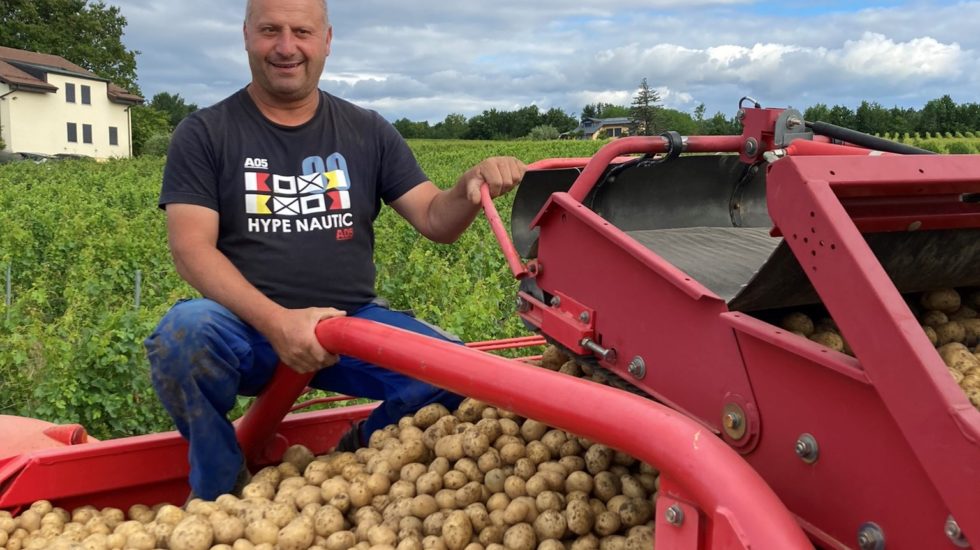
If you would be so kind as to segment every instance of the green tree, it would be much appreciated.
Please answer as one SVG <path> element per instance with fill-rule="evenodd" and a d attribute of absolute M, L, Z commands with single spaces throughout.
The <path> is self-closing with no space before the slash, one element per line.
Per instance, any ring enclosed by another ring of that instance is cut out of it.
<path fill-rule="evenodd" d="M 920 118 L 918 122 L 918 130 L 924 132 L 951 132 L 964 129 L 958 119 L 959 114 L 957 105 L 948 94 L 939 98 L 931 100 L 923 107 L 920 113 Z"/>
<path fill-rule="evenodd" d="M 60 56 L 138 95 L 136 55 L 140 52 L 127 49 L 121 41 L 127 19 L 121 15 L 119 7 L 107 6 L 101 1 L 89 4 L 87 0 L 1 0 L 0 5 L 0 45 L 20 49 Z"/>
<path fill-rule="evenodd" d="M 157 135 L 170 135 L 170 127 L 168 115 L 149 106 L 134 106 L 131 110 L 131 119 L 133 148 L 134 156 L 138 156 L 143 154 L 145 145 L 150 138 Z"/>
<path fill-rule="evenodd" d="M 830 110 L 827 119 L 824 121 L 838 126 L 849 128 L 854 128 L 856 124 L 855 114 L 850 108 L 840 105 L 834 105 Z"/>
<path fill-rule="evenodd" d="M 593 104 L 588 104 L 583 108 L 580 119 L 582 122 L 587 118 L 605 118 L 628 117 L 630 112 L 628 107 L 602 102 L 598 102 Z"/>
<path fill-rule="evenodd" d="M 539 121 L 540 125 L 552 126 L 560 132 L 564 132 L 572 130 L 578 125 L 578 121 L 574 117 L 569 115 L 559 108 L 553 107 L 546 112 L 541 116 Z"/>
<path fill-rule="evenodd" d="M 827 122 L 830 115 L 830 109 L 826 104 L 818 103 L 809 107 L 804 112 L 804 120 L 811 122 Z"/>
<path fill-rule="evenodd" d="M 402 118 L 395 121 L 393 125 L 403 138 L 409 139 L 431 138 L 431 132 L 428 121 L 415 122 L 406 118 Z"/>
<path fill-rule="evenodd" d="M 657 130 L 656 124 L 658 115 L 661 108 L 658 104 L 660 100 L 659 94 L 654 90 L 650 88 L 646 78 L 643 78 L 637 93 L 634 97 L 629 110 L 629 117 L 634 130 L 630 133 L 634 135 L 654 135 Z"/>
<path fill-rule="evenodd" d="M 698 125 L 692 118 L 690 114 L 672 109 L 662 108 L 657 110 L 655 121 L 655 126 L 662 131 L 668 130 L 677 132 L 684 136 L 688 136 L 698 134 L 699 130 Z"/>
<path fill-rule="evenodd" d="M 551 140 L 558 139 L 559 135 L 559 131 L 555 127 L 548 125 L 540 125 L 531 129 L 526 138 L 533 141 Z"/>
<path fill-rule="evenodd" d="M 890 112 L 876 102 L 862 101 L 855 113 L 855 129 L 862 132 L 870 134 L 880 134 L 895 131 L 892 127 Z"/>
<path fill-rule="evenodd" d="M 433 137 L 440 139 L 462 139 L 465 135 L 468 129 L 468 122 L 464 115 L 457 113 L 450 113 L 443 121 L 436 124 L 433 128 Z"/>
<path fill-rule="evenodd" d="M 171 130 L 177 127 L 180 121 L 199 108 L 196 104 L 188 104 L 181 98 L 179 93 L 171 94 L 167 92 L 160 92 L 153 96 L 149 106 L 156 110 L 167 114 L 169 121 Z"/>

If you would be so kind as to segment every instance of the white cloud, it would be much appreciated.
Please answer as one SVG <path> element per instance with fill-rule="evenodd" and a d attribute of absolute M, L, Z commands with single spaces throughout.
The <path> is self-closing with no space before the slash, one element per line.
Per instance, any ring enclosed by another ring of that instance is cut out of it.
<path fill-rule="evenodd" d="M 581 0 L 570 6 L 566 0 L 500 0 L 491 10 L 485 2 L 463 0 L 453 3 L 364 0 L 330 3 L 335 40 L 322 82 L 325 89 L 394 118 L 441 120 L 452 111 L 471 116 L 491 108 L 506 109 L 534 103 L 543 109 L 558 106 L 575 115 L 585 104 L 599 101 L 628 105 L 642 77 L 661 94 L 666 106 L 687 110 L 704 101 L 708 112 L 733 113 L 739 97 L 750 94 L 768 106 L 792 105 L 800 109 L 817 102 L 855 105 L 863 99 L 917 107 L 947 92 L 958 102 L 980 101 L 980 34 L 973 29 L 980 16 L 980 2 L 945 3 L 874 0 L 850 6 L 841 2 L 808 5 L 805 11 L 762 0 L 703 0 L 678 3 L 672 0 Z M 239 0 L 144 2 L 140 0 L 110 0 L 128 18 L 126 45 L 143 53 L 138 57 L 140 82 L 146 96 L 161 91 L 177 92 L 203 107 L 243 86 L 250 78 L 241 36 L 243 3 Z"/>

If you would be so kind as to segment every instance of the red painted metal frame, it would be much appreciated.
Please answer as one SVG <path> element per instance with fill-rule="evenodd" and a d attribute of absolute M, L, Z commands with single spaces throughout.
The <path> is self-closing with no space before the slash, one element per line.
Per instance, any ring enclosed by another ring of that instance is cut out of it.
<path fill-rule="evenodd" d="M 46 499 L 68 510 L 85 505 L 100 507 L 109 506 L 125 509 L 134 504 L 183 503 L 190 489 L 187 483 L 188 466 L 186 442 L 176 431 L 39 450 L 17 456 L 0 466 L 0 509 L 18 513 L 37 500 Z M 280 425 L 277 421 L 277 435 L 289 444 L 302 443 L 316 453 L 326 453 L 353 421 L 366 417 L 377 404 L 365 404 L 289 415 Z"/>
<path fill-rule="evenodd" d="M 723 435 L 780 495 L 812 538 L 827 549 L 853 547 L 859 526 L 871 520 L 884 528 L 889 548 L 939 548 L 951 545 L 942 528 L 951 513 L 969 539 L 980 539 L 980 414 L 966 400 L 863 239 L 861 232 L 980 227 L 980 206 L 960 200 L 963 193 L 980 193 L 980 157 L 878 155 L 852 146 L 794 143 L 793 156 L 773 163 L 768 176 L 770 214 L 776 222 L 775 235 L 784 234 L 857 356 L 855 360 L 744 314 L 729 311 L 716 296 L 580 204 L 605 167 L 602 160 L 643 147 L 662 147 L 655 138 L 637 138 L 632 145 L 621 139 L 600 152 L 568 193 L 553 193 L 531 225 L 540 228 L 536 280 L 546 293 L 574 297 L 578 304 L 596 312 L 589 327 L 604 346 L 618 350 L 618 359 L 605 365 L 662 401 L 718 432 L 720 408 L 729 400 L 747 404 L 757 412 L 757 441 L 743 448 Z M 550 318 L 567 318 L 570 312 L 559 306 L 530 301 L 531 308 L 521 316 L 542 328 Z M 802 433 L 812 433 L 820 443 L 820 458 L 811 464 L 798 459 L 792 449 Z M 647 376 L 633 379 L 623 364 L 635 355 L 646 359 Z M 725 150 L 740 151 L 747 134 L 723 139 Z M 771 131 L 747 128 L 771 147 Z M 774 110 L 759 114 L 754 127 L 778 116 Z M 578 335 L 558 332 L 556 339 L 570 345 Z"/>
<path fill-rule="evenodd" d="M 364 320 L 349 318 L 322 320 L 317 329 L 317 337 L 326 349 L 348 354 L 517 413 L 598 441 L 655 465 L 700 507 L 705 525 L 703 543 L 726 541 L 718 547 L 747 548 L 807 548 L 811 546 L 791 515 L 768 486 L 738 455 L 710 432 L 682 414 L 642 397 L 568 376 Z M 602 403 L 601 415 L 592 407 L 583 407 L 583 403 Z"/>
<path fill-rule="evenodd" d="M 862 157 L 857 156 L 790 158 L 774 163 L 769 170 L 768 202 L 770 215 L 790 246 L 849 343 L 887 413 L 941 497 L 943 508 L 926 511 L 917 507 L 917 516 L 928 514 L 937 522 L 951 512 L 969 539 L 980 540 L 980 415 L 952 379 L 904 300 L 874 257 L 861 233 L 841 203 L 839 196 L 923 196 L 931 190 L 938 194 L 980 192 L 980 156 L 952 156 Z M 973 215 L 957 216 L 937 227 L 980 227 L 980 205 L 973 204 Z M 893 460 L 876 465 L 901 480 L 909 470 Z M 907 518 L 893 517 L 896 529 Z M 853 433 L 855 439 L 871 434 Z"/>

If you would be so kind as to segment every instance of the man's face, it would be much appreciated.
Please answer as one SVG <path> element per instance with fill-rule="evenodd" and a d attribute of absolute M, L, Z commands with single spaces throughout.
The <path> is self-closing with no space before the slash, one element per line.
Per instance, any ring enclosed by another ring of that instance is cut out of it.
<path fill-rule="evenodd" d="M 267 101 L 285 103 L 297 101 L 316 93 L 318 82 L 330 49 L 333 28 L 327 24 L 322 0 L 253 0 L 250 12 L 246 14 L 244 29 L 245 44 L 252 75 L 252 80 Z"/>

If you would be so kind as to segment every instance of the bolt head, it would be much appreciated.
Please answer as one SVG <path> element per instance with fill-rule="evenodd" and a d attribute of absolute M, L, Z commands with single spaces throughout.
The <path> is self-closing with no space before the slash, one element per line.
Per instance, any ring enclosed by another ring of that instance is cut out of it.
<path fill-rule="evenodd" d="M 730 413 L 725 414 L 723 420 L 725 427 L 730 430 L 734 430 L 740 427 L 742 423 L 741 417 L 737 414 L 733 412 L 728 412 Z"/>
<path fill-rule="evenodd" d="M 678 505 L 674 504 L 669 507 L 665 510 L 665 518 L 669 524 L 676 526 L 680 526 L 684 520 L 684 514 L 682 509 Z"/>
<path fill-rule="evenodd" d="M 590 315 L 588 312 L 584 311 L 582 312 L 581 312 L 579 316 L 579 320 L 583 323 L 588 323 L 590 320 Z"/>
<path fill-rule="evenodd" d="M 553 296 L 550 300 L 549 302 L 551 306 L 556 307 L 560 306 L 561 302 L 561 299 L 557 296 Z"/>

